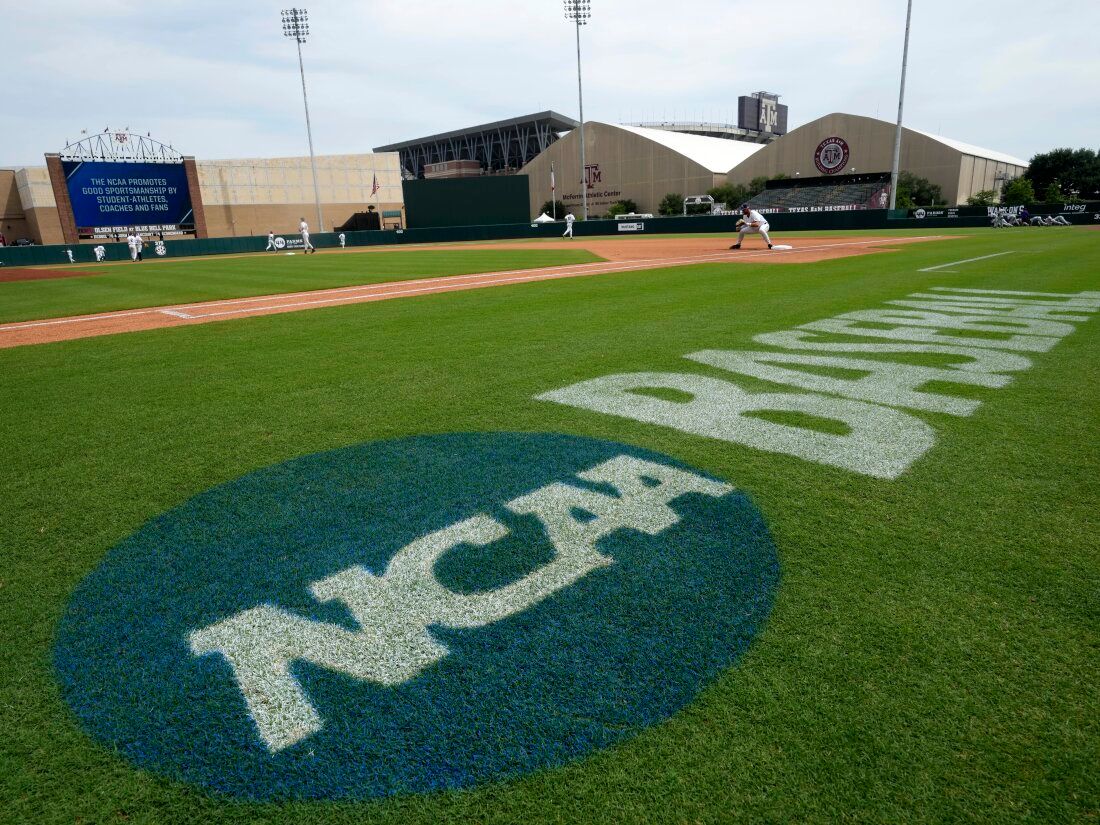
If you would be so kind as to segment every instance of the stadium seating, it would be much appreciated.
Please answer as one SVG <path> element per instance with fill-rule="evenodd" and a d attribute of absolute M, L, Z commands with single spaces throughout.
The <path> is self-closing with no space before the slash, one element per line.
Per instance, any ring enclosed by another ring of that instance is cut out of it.
<path fill-rule="evenodd" d="M 784 210 L 808 208 L 850 206 L 861 208 L 877 208 L 877 204 L 873 203 L 876 194 L 883 189 L 885 182 L 881 180 L 872 180 L 855 183 L 840 183 L 829 185 L 800 185 L 794 182 L 790 186 L 769 188 L 750 199 L 748 203 L 752 208 L 768 210 Z"/>

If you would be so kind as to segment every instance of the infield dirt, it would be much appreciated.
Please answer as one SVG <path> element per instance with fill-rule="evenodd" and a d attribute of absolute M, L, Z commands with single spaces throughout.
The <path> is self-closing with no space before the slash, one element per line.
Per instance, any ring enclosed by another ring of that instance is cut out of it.
<path fill-rule="evenodd" d="M 724 238 L 672 238 L 586 239 L 506 244 L 509 249 L 584 249 L 604 258 L 603 262 L 441 277 L 177 305 L 159 306 L 0 325 L 0 348 L 13 347 L 279 313 L 339 305 L 530 282 L 709 263 L 806 263 L 885 252 L 901 244 L 947 239 L 951 236 L 899 237 L 852 237 L 800 238 L 792 250 L 769 250 L 762 245 L 730 250 Z M 501 249 L 501 244 L 463 245 L 462 249 Z M 39 270 L 53 274 L 59 270 Z"/>

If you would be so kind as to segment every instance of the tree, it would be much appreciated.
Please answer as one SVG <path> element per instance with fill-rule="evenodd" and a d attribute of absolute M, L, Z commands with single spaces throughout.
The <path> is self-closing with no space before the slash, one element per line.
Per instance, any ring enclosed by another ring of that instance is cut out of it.
<path fill-rule="evenodd" d="M 1058 179 L 1054 179 L 1048 184 L 1043 193 L 1043 203 L 1055 203 L 1063 200 L 1062 188 Z"/>
<path fill-rule="evenodd" d="M 1001 203 L 1005 205 L 1029 205 L 1035 202 L 1035 193 L 1031 182 L 1025 178 L 1021 177 L 1006 182 L 1002 190 Z"/>
<path fill-rule="evenodd" d="M 681 215 L 683 212 L 683 195 L 679 193 L 668 193 L 661 200 L 658 207 L 658 214 L 665 216 L 670 216 Z"/>
<path fill-rule="evenodd" d="M 994 204 L 995 194 L 994 190 L 982 190 L 967 198 L 967 204 L 971 206 L 990 206 Z"/>
<path fill-rule="evenodd" d="M 727 184 L 707 190 L 707 194 L 713 197 L 717 203 L 724 203 L 731 209 L 735 209 L 759 193 L 764 191 L 769 180 L 782 180 L 790 178 L 787 174 L 780 173 L 770 179 L 764 176 L 759 176 L 752 179 L 748 185 L 740 184 L 733 185 Z"/>
<path fill-rule="evenodd" d="M 539 214 L 545 213 L 553 218 L 555 215 L 555 209 L 557 219 L 563 219 L 566 212 L 568 211 L 562 201 L 559 199 L 555 201 L 549 200 L 543 203 L 539 210 Z"/>
<path fill-rule="evenodd" d="M 946 203 L 941 187 L 924 178 L 907 171 L 900 171 L 898 177 L 896 202 L 897 208 L 910 209 L 919 206 L 933 206 L 938 203 L 942 205 Z"/>
<path fill-rule="evenodd" d="M 1033 156 L 1024 175 L 1032 183 L 1034 191 L 1043 193 L 1043 202 L 1063 201 L 1075 191 L 1087 200 L 1100 199 L 1100 152 L 1085 148 L 1079 149 L 1059 148 L 1046 153 L 1040 153 Z M 1047 195 L 1054 193 L 1050 186 L 1058 185 L 1058 195 L 1052 198 Z"/>
<path fill-rule="evenodd" d="M 716 203 L 725 204 L 730 210 L 735 209 L 749 199 L 747 187 L 739 184 L 737 185 L 726 184 L 707 190 L 707 194 L 714 198 Z"/>
<path fill-rule="evenodd" d="M 769 178 L 763 176 L 759 176 L 752 179 L 748 186 L 746 194 L 747 195 L 746 200 L 764 191 Z"/>
<path fill-rule="evenodd" d="M 636 202 L 630 199 L 624 199 L 618 201 L 611 206 L 608 211 L 608 217 L 613 218 L 619 215 L 629 213 L 635 213 L 639 211 Z"/>

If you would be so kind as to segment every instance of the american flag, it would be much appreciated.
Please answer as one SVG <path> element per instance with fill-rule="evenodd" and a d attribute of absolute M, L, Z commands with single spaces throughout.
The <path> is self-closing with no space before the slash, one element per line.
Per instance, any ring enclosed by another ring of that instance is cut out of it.
<path fill-rule="evenodd" d="M 552 193 L 556 191 L 555 172 L 554 168 L 554 164 L 552 162 L 550 173 L 550 180 Z"/>
<path fill-rule="evenodd" d="M 371 193 L 371 197 L 374 197 L 380 189 L 380 186 L 377 180 L 376 172 L 373 176 L 372 188 Z"/>

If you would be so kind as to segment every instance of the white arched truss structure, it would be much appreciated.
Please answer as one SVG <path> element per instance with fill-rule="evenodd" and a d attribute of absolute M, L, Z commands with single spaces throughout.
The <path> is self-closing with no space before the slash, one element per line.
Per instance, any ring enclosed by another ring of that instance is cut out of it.
<path fill-rule="evenodd" d="M 88 135 L 65 146 L 59 154 L 63 161 L 101 161 L 155 163 L 182 163 L 183 155 L 168 144 L 164 144 L 148 135 L 143 135 L 125 130 L 106 129 L 102 132 Z"/>

